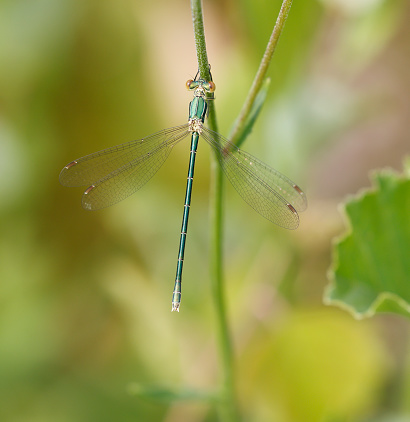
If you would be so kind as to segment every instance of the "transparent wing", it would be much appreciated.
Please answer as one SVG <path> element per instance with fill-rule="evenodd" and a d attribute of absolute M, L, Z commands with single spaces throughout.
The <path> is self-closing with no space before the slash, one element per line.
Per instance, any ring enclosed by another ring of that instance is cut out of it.
<path fill-rule="evenodd" d="M 233 186 L 242 198 L 256 211 L 271 222 L 288 229 L 296 229 L 300 223 L 298 213 L 306 209 L 307 205 L 306 197 L 300 188 L 293 182 L 285 176 L 246 152 L 238 148 L 219 134 L 204 127 L 201 136 L 208 142 L 215 152 L 222 169 Z"/>
<path fill-rule="evenodd" d="M 166 129 L 142 139 L 115 146 L 86 156 L 73 161 L 63 168 L 60 174 L 60 183 L 66 186 L 85 186 L 90 185 L 83 194 L 82 204 L 85 209 L 96 210 L 112 205 L 126 198 L 142 187 L 159 169 L 168 156 L 173 146 L 189 134 L 188 124 L 177 127 Z"/>
<path fill-rule="evenodd" d="M 170 144 L 174 144 L 183 138 L 187 133 L 188 124 L 163 130 L 140 140 L 136 140 L 102 150 L 75 160 L 64 167 L 60 174 L 59 179 L 62 185 L 71 187 L 80 186 L 87 186 L 103 178 L 112 172 L 148 154 L 154 150 L 164 148 Z"/>

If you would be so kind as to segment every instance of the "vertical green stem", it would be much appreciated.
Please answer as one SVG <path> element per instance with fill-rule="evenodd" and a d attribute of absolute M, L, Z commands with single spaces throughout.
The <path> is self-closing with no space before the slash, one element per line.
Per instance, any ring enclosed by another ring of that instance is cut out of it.
<path fill-rule="evenodd" d="M 202 9 L 202 5 L 201 0 L 191 0 L 191 7 L 193 23 L 194 31 L 195 45 L 197 54 L 198 64 L 198 69 L 200 73 L 200 77 L 206 80 L 210 80 L 209 64 L 208 62 L 206 46 L 204 30 Z"/>
<path fill-rule="evenodd" d="M 283 30 L 292 4 L 292 0 L 283 0 L 281 8 L 277 19 L 259 67 L 254 79 L 253 83 L 232 131 L 230 137 L 232 143 L 236 144 L 244 127 L 244 125 L 251 111 L 252 107 L 264 81 L 272 57 L 278 43 L 279 38 Z"/>
<path fill-rule="evenodd" d="M 211 278 L 213 301 L 215 305 L 216 317 L 216 329 L 218 353 L 220 358 L 221 372 L 221 384 L 219 412 L 222 422 L 237 422 L 239 419 L 235 397 L 235 389 L 233 365 L 233 353 L 227 318 L 222 267 L 222 246 L 223 242 L 222 217 L 222 205 L 223 173 L 215 157 L 212 162 L 212 169 L 211 194 L 212 202 L 211 207 L 212 211 L 211 220 L 212 231 L 210 260 L 211 266 Z M 203 22 L 201 0 L 191 0 L 191 5 L 195 40 L 200 76 L 206 80 L 210 80 L 209 66 L 207 56 Z M 209 101 L 209 108 L 208 125 L 212 130 L 217 131 L 216 115 L 213 101 Z"/>
<path fill-rule="evenodd" d="M 211 182 L 212 196 L 211 194 L 212 202 L 211 207 L 212 211 L 211 220 L 212 228 L 211 251 L 211 277 L 213 300 L 215 305 L 216 313 L 217 330 L 216 332 L 222 379 L 220 403 L 220 412 L 221 420 L 225 422 L 234 422 L 239 420 L 237 405 L 235 395 L 234 361 L 231 338 L 229 332 L 224 285 L 222 265 L 223 213 L 223 195 L 223 173 L 215 158 L 212 162 L 212 178 Z"/>
<path fill-rule="evenodd" d="M 222 266 L 222 214 L 222 202 L 223 179 L 222 170 L 215 157 L 212 163 L 212 180 L 211 185 L 212 211 L 211 222 L 212 228 L 211 251 L 211 277 L 213 300 L 215 305 L 217 326 L 217 339 L 218 351 L 220 358 L 222 383 L 219 409 L 221 421 L 226 422 L 236 422 L 240 420 L 235 394 L 234 369 L 232 344 L 228 325 Z M 287 18 L 293 0 L 283 0 L 281 9 L 265 52 L 251 88 L 237 121 L 231 138 L 234 142 L 240 134 L 246 120 L 250 113 L 256 97 L 263 83 L 268 67 Z M 196 47 L 200 77 L 206 80 L 210 80 L 210 75 L 205 40 L 201 0 L 191 0 L 191 6 L 194 30 L 195 43 Z M 209 101 L 208 127 L 218 133 L 217 127 L 214 101 Z"/>

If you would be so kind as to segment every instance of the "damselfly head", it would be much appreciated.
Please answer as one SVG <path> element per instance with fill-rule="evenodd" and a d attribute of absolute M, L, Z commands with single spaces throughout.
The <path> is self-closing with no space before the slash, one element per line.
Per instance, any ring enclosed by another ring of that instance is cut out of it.
<path fill-rule="evenodd" d="M 204 96 L 206 92 L 213 93 L 215 90 L 215 83 L 212 81 L 206 82 L 208 81 L 202 80 L 204 79 L 194 80 L 191 79 L 186 82 L 186 86 L 188 90 L 195 90 L 194 95 L 197 96 Z"/>

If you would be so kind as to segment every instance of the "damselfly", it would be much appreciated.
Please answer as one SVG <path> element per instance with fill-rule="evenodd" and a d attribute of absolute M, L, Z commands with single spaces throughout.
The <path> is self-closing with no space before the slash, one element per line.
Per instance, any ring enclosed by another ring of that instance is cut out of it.
<path fill-rule="evenodd" d="M 181 296 L 182 269 L 183 264 L 196 154 L 199 138 L 203 138 L 211 147 L 220 165 L 228 179 L 239 194 L 255 211 L 275 224 L 288 229 L 296 229 L 299 224 L 298 212 L 303 211 L 307 205 L 306 197 L 300 188 L 288 178 L 251 155 L 240 149 L 219 134 L 203 126 L 207 111 L 207 93 L 214 93 L 215 87 L 214 82 L 196 79 L 187 81 L 187 88 L 193 91 L 194 97 L 189 106 L 189 118 L 186 124 L 166 129 L 142 139 L 133 141 L 106 149 L 75 160 L 64 167 L 59 178 L 61 184 L 65 186 L 88 186 L 82 197 L 82 206 L 87 210 L 97 210 L 114 204 L 126 198 L 142 187 L 160 168 L 176 144 L 189 135 L 191 136 L 191 145 L 189 165 L 175 282 L 172 298 L 172 311 L 179 311 Z"/>

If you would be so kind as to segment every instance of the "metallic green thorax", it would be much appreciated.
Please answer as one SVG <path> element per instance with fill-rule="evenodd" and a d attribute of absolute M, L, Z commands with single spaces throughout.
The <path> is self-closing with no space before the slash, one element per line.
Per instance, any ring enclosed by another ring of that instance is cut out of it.
<path fill-rule="evenodd" d="M 191 138 L 190 156 L 188 172 L 186 191 L 182 224 L 175 282 L 172 298 L 172 311 L 179 311 L 181 296 L 182 271 L 187 232 L 188 221 L 194 173 L 195 161 L 199 138 L 202 131 L 202 127 L 206 114 L 207 109 L 206 96 L 206 92 L 213 92 L 213 84 L 200 80 L 197 81 L 189 81 L 187 84 L 189 90 L 194 90 L 194 97 L 189 106 L 189 131 L 192 133 Z"/>

